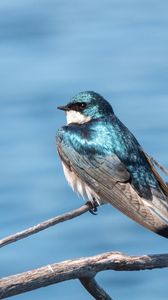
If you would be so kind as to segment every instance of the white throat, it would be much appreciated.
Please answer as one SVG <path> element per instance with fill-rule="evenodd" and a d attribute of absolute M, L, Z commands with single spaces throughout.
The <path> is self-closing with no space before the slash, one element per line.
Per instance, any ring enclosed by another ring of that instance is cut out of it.
<path fill-rule="evenodd" d="M 74 123 L 83 124 L 90 121 L 91 119 L 91 117 L 84 116 L 82 113 L 72 110 L 68 111 L 66 113 L 67 120 L 67 124 Z"/>

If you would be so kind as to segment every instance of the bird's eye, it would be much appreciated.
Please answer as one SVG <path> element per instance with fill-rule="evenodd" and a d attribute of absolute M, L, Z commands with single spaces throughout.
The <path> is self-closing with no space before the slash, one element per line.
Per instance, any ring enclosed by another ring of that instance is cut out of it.
<path fill-rule="evenodd" d="M 70 103 L 68 106 L 69 110 L 80 111 L 81 111 L 86 108 L 87 104 L 83 102 L 77 102 L 75 103 Z"/>
<path fill-rule="evenodd" d="M 79 106 L 80 109 L 82 109 L 86 108 L 87 104 L 85 103 L 80 103 Z"/>

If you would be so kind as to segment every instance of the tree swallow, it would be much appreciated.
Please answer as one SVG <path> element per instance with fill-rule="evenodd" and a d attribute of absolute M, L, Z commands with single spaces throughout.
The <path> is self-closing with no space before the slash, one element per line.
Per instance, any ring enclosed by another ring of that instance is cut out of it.
<path fill-rule="evenodd" d="M 65 177 L 72 188 L 82 197 L 93 204 L 93 207 L 107 203 L 111 204 L 138 223 L 160 235 L 168 238 L 168 187 L 155 168 L 149 157 L 144 151 L 134 136 L 122 123 L 116 116 L 110 104 L 100 95 L 91 91 L 78 93 L 67 105 L 58 107 L 58 108 L 66 112 L 67 120 L 67 125 L 62 127 L 58 132 L 56 140 L 58 152 L 62 161 Z"/>

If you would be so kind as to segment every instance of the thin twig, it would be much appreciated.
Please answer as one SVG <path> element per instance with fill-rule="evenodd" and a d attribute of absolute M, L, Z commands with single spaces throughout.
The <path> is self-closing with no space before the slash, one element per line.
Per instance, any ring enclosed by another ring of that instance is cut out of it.
<path fill-rule="evenodd" d="M 107 270 L 124 271 L 132 271 L 162 268 L 168 267 L 168 254 L 157 255 L 139 256 L 129 256 L 119 253 L 110 252 L 99 255 L 91 257 L 82 258 L 74 260 L 70 260 L 58 263 L 13 276 L 8 277 L 0 280 L 0 300 L 12 296 L 17 295 L 56 283 L 74 279 L 80 279 L 84 277 L 95 277 L 97 273 L 103 271 Z"/>
<path fill-rule="evenodd" d="M 163 166 L 156 160 L 151 156 L 148 156 L 154 166 L 155 165 L 164 173 L 166 173 L 164 174 L 168 176 L 168 169 Z"/>
<path fill-rule="evenodd" d="M 94 277 L 92 278 L 86 277 L 84 278 L 80 278 L 80 281 L 81 283 L 90 294 L 97 300 L 112 300 L 112 298 L 99 286 Z"/>
<path fill-rule="evenodd" d="M 0 248 L 17 241 L 25 238 L 29 236 L 37 233 L 48 228 L 57 224 L 65 221 L 70 220 L 81 215 L 85 213 L 91 209 L 91 206 L 87 203 L 79 208 L 72 211 L 56 217 L 50 219 L 34 226 L 22 231 L 15 234 L 9 236 L 5 238 L 0 240 Z"/>

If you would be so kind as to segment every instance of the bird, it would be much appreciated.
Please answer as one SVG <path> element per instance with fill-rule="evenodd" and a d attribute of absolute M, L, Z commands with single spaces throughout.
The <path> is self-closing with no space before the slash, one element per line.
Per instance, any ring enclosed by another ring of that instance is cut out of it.
<path fill-rule="evenodd" d="M 129 130 L 119 119 L 115 114 L 111 104 L 98 93 L 91 91 L 85 91 L 79 93 L 72 98 L 69 103 L 63 106 L 57 108 L 66 112 L 67 123 L 58 130 L 56 137 L 56 141 L 58 153 L 61 159 L 65 176 L 69 184 L 74 191 L 92 205 L 92 212 L 96 211 L 98 206 L 105 204 L 110 204 L 135 221 L 146 228 L 164 237 L 168 238 L 168 186 L 156 169 L 149 156 L 143 149 L 133 134 Z"/>

